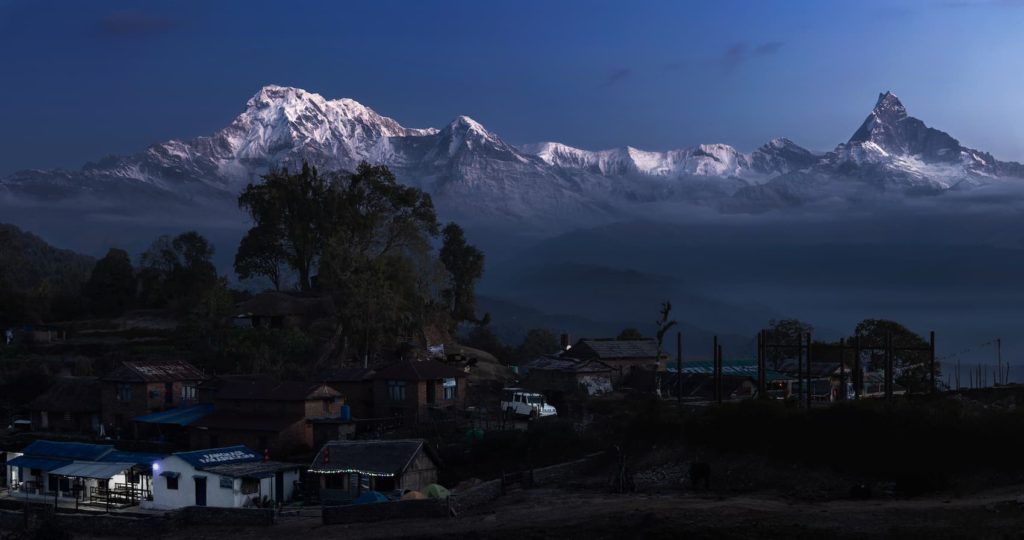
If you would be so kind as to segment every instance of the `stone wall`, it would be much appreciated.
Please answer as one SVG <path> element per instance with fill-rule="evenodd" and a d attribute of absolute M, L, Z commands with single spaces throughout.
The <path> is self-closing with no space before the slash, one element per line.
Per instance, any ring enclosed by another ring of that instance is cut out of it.
<path fill-rule="evenodd" d="M 572 478 L 582 475 L 593 467 L 596 459 L 602 453 L 597 453 L 578 460 L 573 461 L 536 469 L 532 470 L 532 486 L 542 486 L 562 483 Z"/>
<path fill-rule="evenodd" d="M 31 508 L 28 512 L 20 511 L 0 510 L 0 530 L 22 530 L 27 525 L 30 530 L 38 529 L 44 523 L 58 529 L 100 536 L 146 537 L 171 531 L 175 528 L 176 520 L 170 516 L 137 518 L 106 514 L 100 515 L 92 515 L 81 513 L 53 513 L 52 508 L 43 509 Z"/>
<path fill-rule="evenodd" d="M 395 501 L 356 505 L 322 507 L 322 518 L 325 525 L 378 521 L 398 519 L 448 517 L 449 513 L 447 502 L 430 499 Z"/>

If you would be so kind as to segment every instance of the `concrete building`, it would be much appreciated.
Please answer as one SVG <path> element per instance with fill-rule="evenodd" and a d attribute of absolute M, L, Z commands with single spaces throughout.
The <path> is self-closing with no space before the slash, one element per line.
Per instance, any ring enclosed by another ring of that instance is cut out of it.
<path fill-rule="evenodd" d="M 91 434 L 98 434 L 101 420 L 101 383 L 96 377 L 58 377 L 47 391 L 36 398 L 27 405 L 31 415 L 32 426 L 35 431 L 50 431 L 66 433 Z"/>
<path fill-rule="evenodd" d="M 142 508 L 169 510 L 192 506 L 202 506 L 238 508 L 289 502 L 293 496 L 302 465 L 265 460 L 263 456 L 244 446 L 226 447 L 175 453 L 156 462 L 153 466 L 154 479 L 152 500 L 142 503 Z"/>

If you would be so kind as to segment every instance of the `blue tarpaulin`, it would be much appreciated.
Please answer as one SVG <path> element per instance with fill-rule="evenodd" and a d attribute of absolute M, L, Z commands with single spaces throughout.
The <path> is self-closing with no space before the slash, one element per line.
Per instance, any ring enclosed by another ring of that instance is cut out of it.
<path fill-rule="evenodd" d="M 365 491 L 356 498 L 352 503 L 354 505 L 368 504 L 384 502 L 388 501 L 387 497 L 381 493 L 376 491 Z"/>
<path fill-rule="evenodd" d="M 142 423 L 161 424 L 168 424 L 182 426 L 187 426 L 209 414 L 213 411 L 213 404 L 197 404 L 188 406 L 175 408 L 145 415 L 134 418 L 134 421 Z"/>

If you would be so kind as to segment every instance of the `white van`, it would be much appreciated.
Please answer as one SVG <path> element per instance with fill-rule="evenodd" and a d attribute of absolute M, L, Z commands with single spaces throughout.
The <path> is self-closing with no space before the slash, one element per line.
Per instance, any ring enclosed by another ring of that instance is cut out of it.
<path fill-rule="evenodd" d="M 511 414 L 533 417 L 533 418 L 540 417 L 557 416 L 557 412 L 556 408 L 548 404 L 542 394 L 529 392 L 521 388 L 504 388 L 503 393 L 502 400 L 500 405 L 501 409 Z"/>

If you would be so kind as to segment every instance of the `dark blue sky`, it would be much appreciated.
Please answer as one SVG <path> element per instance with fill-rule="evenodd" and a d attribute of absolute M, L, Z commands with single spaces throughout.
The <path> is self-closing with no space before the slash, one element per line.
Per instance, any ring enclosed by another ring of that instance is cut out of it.
<path fill-rule="evenodd" d="M 0 0 L 0 175 L 25 167 L 75 167 L 106 154 L 135 152 L 156 141 L 207 134 L 228 124 L 261 85 L 271 83 L 301 87 L 329 98 L 351 97 L 410 127 L 442 126 L 459 114 L 468 114 L 513 144 L 552 139 L 590 149 L 627 145 L 659 150 L 706 142 L 726 142 L 747 151 L 781 134 L 813 149 L 827 149 L 848 138 L 870 109 L 880 91 L 895 90 L 914 116 L 1002 159 L 1024 160 L 1024 2 L 1013 0 L 828 1 L 769 0 L 688 2 L 413 1 L 329 2 L 61 2 Z"/>

